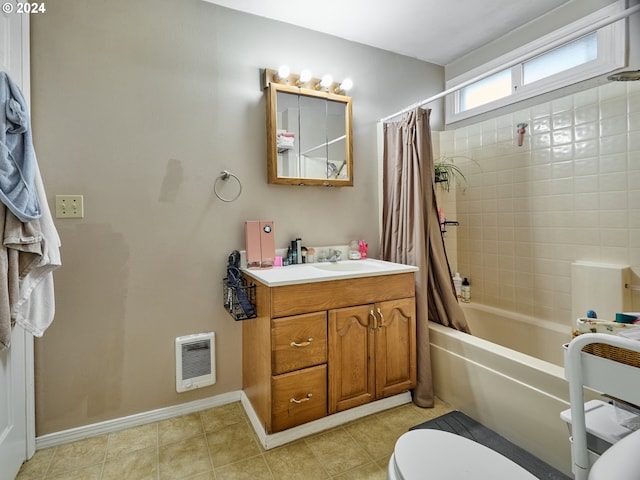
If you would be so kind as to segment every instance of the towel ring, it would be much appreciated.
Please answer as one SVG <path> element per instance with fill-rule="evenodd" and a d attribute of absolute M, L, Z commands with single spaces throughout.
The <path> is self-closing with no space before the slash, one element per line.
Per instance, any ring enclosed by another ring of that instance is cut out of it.
<path fill-rule="evenodd" d="M 234 174 L 226 170 L 224 170 L 220 172 L 220 174 L 215 180 L 213 189 L 215 194 L 218 198 L 224 202 L 233 202 L 239 197 L 242 192 L 242 185 L 240 179 Z M 234 178 L 238 182 L 239 190 L 235 196 L 231 199 L 225 198 L 218 193 L 217 189 L 219 180 L 222 180 L 226 182 L 230 177 Z"/>

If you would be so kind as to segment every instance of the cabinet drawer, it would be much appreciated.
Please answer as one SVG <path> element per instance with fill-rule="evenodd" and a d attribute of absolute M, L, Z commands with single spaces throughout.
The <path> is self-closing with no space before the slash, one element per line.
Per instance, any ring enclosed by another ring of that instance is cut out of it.
<path fill-rule="evenodd" d="M 294 372 L 272 377 L 272 433 L 280 431 L 314 420 L 327 416 L 327 368 L 325 364 Z"/>
<path fill-rule="evenodd" d="M 411 297 L 415 296 L 415 273 L 405 273 L 311 283 L 296 284 L 271 287 L 271 317 L 273 318 L 372 303 L 395 299 Z"/>
<path fill-rule="evenodd" d="M 318 312 L 316 313 L 273 319 L 271 324 L 272 358 L 272 373 L 275 375 L 324 363 L 327 361 L 327 327 L 326 312 Z"/>

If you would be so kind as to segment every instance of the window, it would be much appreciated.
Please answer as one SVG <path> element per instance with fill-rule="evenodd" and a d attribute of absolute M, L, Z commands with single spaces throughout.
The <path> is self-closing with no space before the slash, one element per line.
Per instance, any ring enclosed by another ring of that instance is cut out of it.
<path fill-rule="evenodd" d="M 491 102 L 505 97 L 511 94 L 511 70 L 504 70 L 472 84 L 460 90 L 460 111 L 466 111 Z"/>
<path fill-rule="evenodd" d="M 590 34 L 538 56 L 531 60 L 523 62 L 523 84 L 526 85 L 550 76 L 585 64 L 592 61 L 597 60 L 598 55 L 597 42 L 597 33 L 594 32 Z"/>
<path fill-rule="evenodd" d="M 498 71 L 477 81 L 464 86 L 446 96 L 446 124 L 461 120 L 575 83 L 608 73 L 617 68 L 625 66 L 625 48 L 626 24 L 624 19 L 562 44 L 562 38 L 566 38 L 624 8 L 620 1 L 562 29 L 524 46 L 485 65 L 447 82 L 447 89 L 455 88 L 455 85 L 464 83 L 489 71 Z M 532 57 L 530 52 L 540 52 Z M 501 64 L 506 68 L 500 69 Z"/>

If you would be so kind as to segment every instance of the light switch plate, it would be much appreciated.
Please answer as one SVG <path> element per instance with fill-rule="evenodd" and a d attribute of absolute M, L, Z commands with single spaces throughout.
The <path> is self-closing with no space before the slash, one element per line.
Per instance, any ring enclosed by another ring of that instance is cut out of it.
<path fill-rule="evenodd" d="M 83 195 L 56 195 L 56 218 L 84 218 Z"/>

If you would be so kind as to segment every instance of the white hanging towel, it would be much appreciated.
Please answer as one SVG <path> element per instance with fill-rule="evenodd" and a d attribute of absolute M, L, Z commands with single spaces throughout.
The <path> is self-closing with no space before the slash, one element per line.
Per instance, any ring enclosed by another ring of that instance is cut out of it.
<path fill-rule="evenodd" d="M 23 277 L 20 283 L 18 300 L 12 308 L 11 317 L 15 319 L 16 323 L 35 336 L 41 337 L 52 322 L 55 314 L 55 303 L 53 273 L 55 269 L 61 266 L 61 259 L 60 250 L 61 242 L 50 212 L 44 187 L 39 170 L 37 168 L 35 182 L 37 191 L 41 206 L 42 216 L 39 220 L 42 235 L 40 244 L 42 253 L 39 260 Z"/>
<path fill-rule="evenodd" d="M 2 243 L 0 250 L 0 347 L 10 347 L 11 329 L 16 323 L 35 336 L 41 337 L 52 321 L 55 313 L 55 305 L 53 271 L 61 265 L 60 250 L 60 240 L 51 216 L 39 170 L 36 170 L 35 185 L 41 202 L 42 218 L 23 223 L 4 205 L 0 202 L 0 224 Z"/>

